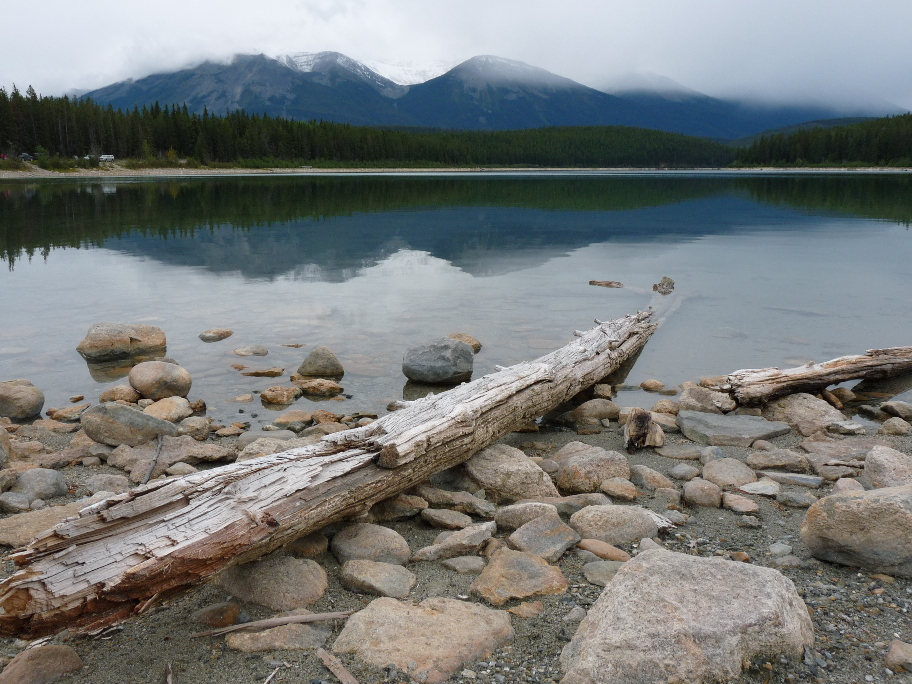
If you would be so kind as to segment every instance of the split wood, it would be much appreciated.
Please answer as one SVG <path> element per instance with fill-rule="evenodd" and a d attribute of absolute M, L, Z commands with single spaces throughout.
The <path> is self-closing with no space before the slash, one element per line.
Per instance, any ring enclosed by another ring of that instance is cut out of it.
<path fill-rule="evenodd" d="M 140 482 L 141 485 L 147 484 L 157 464 L 161 454 L 163 446 L 163 438 L 160 433 L 157 437 L 157 444 L 156 451 L 149 465 Z"/>
<path fill-rule="evenodd" d="M 328 670 L 343 684 L 358 684 L 357 679 L 347 670 L 339 659 L 322 648 L 319 648 L 315 650 L 317 656 Z"/>
<path fill-rule="evenodd" d="M 657 326 L 649 312 L 638 312 L 577 333 L 569 344 L 534 361 L 517 364 L 444 392 L 414 401 L 368 425 L 328 435 L 317 444 L 167 480 L 157 480 L 84 508 L 78 515 L 37 536 L 25 549 L 8 557 L 21 568 L 0 584 L 0 634 L 30 639 L 62 630 L 91 631 L 123 621 L 156 595 L 163 600 L 204 581 L 231 565 L 249 562 L 331 522 L 366 512 L 372 505 L 407 490 L 440 471 L 455 466 L 504 435 L 541 416 L 612 373 L 641 349 Z"/>
<path fill-rule="evenodd" d="M 298 624 L 346 618 L 351 615 L 351 611 L 287 616 L 266 619 L 228 626 L 193 634 L 188 638 L 195 638 L 207 636 L 216 636 L 236 631 L 248 629 L 265 629 L 290 624 Z"/>
<path fill-rule="evenodd" d="M 727 385 L 718 388 L 731 392 L 738 403 L 746 406 L 764 403 L 777 397 L 800 392 L 816 392 L 831 385 L 854 379 L 881 379 L 912 372 L 912 346 L 869 350 L 863 355 L 846 356 L 819 363 L 781 370 L 776 368 L 738 370 L 727 376 Z"/>

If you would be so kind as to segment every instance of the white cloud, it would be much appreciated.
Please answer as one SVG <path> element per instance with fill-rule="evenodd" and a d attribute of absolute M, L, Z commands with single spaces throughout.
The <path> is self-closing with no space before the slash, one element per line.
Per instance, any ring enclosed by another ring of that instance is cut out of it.
<path fill-rule="evenodd" d="M 269 0 L 255 4 L 233 0 L 160 0 L 152 5 L 99 0 L 34 0 L 4 7 L 5 40 L 0 41 L 0 83 L 8 88 L 14 82 L 22 89 L 30 83 L 47 95 L 75 88 L 94 88 L 125 78 L 176 69 L 208 58 L 225 59 L 237 52 L 285 52 L 335 50 L 363 59 L 436 60 L 464 59 L 476 54 L 495 54 L 528 62 L 594 86 L 628 72 L 659 73 L 708 94 L 750 96 L 762 99 L 848 101 L 881 98 L 912 108 L 912 43 L 906 34 L 912 22 L 912 4 L 904 0 L 779 0 L 599 0 L 459 0 Z"/>

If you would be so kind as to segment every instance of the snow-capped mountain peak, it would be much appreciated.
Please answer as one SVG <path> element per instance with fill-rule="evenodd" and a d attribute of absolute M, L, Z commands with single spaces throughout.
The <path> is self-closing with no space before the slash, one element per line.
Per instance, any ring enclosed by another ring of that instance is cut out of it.
<path fill-rule="evenodd" d="M 404 61 L 380 60 L 368 60 L 363 63 L 378 74 L 398 84 L 407 86 L 423 83 L 444 74 L 458 64 L 459 60 L 440 60 L 424 62 L 408 60 Z"/>
<path fill-rule="evenodd" d="M 336 68 L 340 68 L 374 87 L 385 95 L 392 97 L 401 96 L 405 91 L 400 84 L 385 77 L 364 64 L 338 52 L 325 51 L 321 52 L 303 52 L 272 56 L 272 58 L 291 69 L 303 73 L 328 74 Z"/>

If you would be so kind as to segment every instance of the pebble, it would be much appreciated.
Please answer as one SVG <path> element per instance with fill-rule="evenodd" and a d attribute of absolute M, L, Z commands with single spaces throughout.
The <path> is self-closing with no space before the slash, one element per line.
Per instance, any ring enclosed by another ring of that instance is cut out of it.
<path fill-rule="evenodd" d="M 226 328 L 214 328 L 205 331 L 199 334 L 199 339 L 205 342 L 210 343 L 223 340 L 233 335 L 233 331 Z"/>
<path fill-rule="evenodd" d="M 458 556 L 441 561 L 442 566 L 459 574 L 466 574 L 477 575 L 484 569 L 485 563 L 481 557 L 477 556 Z"/>
<path fill-rule="evenodd" d="M 679 480 L 688 481 L 700 475 L 700 469 L 690 464 L 681 463 L 673 467 L 669 471 L 669 476 L 674 479 Z"/>
<path fill-rule="evenodd" d="M 817 497 L 806 491 L 791 491 L 785 490 L 776 495 L 776 501 L 781 504 L 786 506 L 798 508 L 808 508 L 818 501 Z"/>
<path fill-rule="evenodd" d="M 249 356 L 264 356 L 268 355 L 268 350 L 266 347 L 259 345 L 249 345 L 240 348 L 234 349 L 233 352 L 235 355 L 244 357 Z"/>

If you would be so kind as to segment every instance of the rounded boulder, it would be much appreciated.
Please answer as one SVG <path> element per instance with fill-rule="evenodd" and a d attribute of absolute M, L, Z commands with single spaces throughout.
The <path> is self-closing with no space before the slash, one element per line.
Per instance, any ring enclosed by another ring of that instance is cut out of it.
<path fill-rule="evenodd" d="M 16 420 L 25 419 L 40 415 L 45 399 L 44 394 L 28 380 L 17 379 L 0 383 L 0 417 L 8 417 Z"/>
<path fill-rule="evenodd" d="M 132 368 L 129 374 L 130 385 L 145 398 L 157 401 L 173 396 L 186 397 L 190 390 L 192 382 L 189 372 L 176 364 L 159 361 L 151 361 L 138 364 Z"/>

